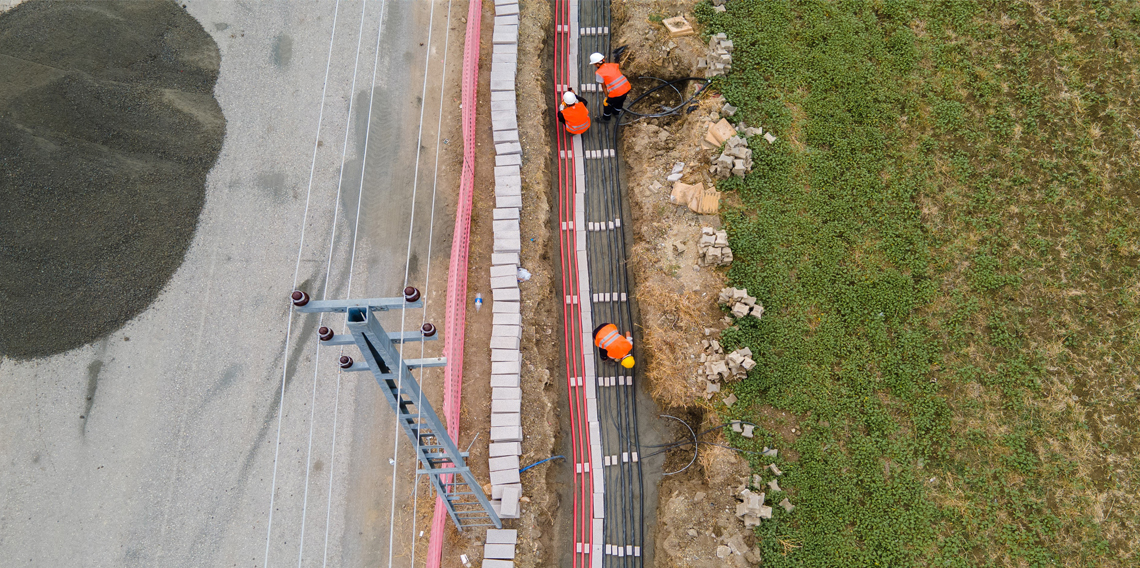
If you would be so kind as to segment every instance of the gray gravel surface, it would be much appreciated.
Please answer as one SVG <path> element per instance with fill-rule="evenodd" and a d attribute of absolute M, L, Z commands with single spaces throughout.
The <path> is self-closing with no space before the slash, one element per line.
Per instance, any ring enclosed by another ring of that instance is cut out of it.
<path fill-rule="evenodd" d="M 217 47 L 198 22 L 172 1 L 52 2 L 36 0 L 0 15 L 0 198 L 0 355 L 26 358 L 51 355 L 84 345 L 114 330 L 149 306 L 179 266 L 191 241 L 205 197 L 206 176 L 221 148 L 225 122 L 212 94 L 220 62 Z"/>
<path fill-rule="evenodd" d="M 207 177 L 204 205 L 184 261 L 148 308 L 96 342 L 48 357 L 26 360 L 0 359 L 0 564 L 36 566 L 178 566 L 387 565 L 394 420 L 370 375 L 358 372 L 337 377 L 334 348 L 316 349 L 317 315 L 291 315 L 286 299 L 295 282 L 316 298 L 346 294 L 352 245 L 356 242 L 352 297 L 397 295 L 409 264 L 410 281 L 428 290 L 428 319 L 443 327 L 441 295 L 454 212 L 454 175 L 440 181 L 431 254 L 427 249 L 446 2 L 435 2 L 433 37 L 428 41 L 430 1 L 369 1 L 361 27 L 362 2 L 341 0 L 328 64 L 335 2 L 246 2 L 187 0 L 187 10 L 215 40 L 222 60 L 214 95 L 226 119 L 226 134 L 217 162 Z M 463 5 L 455 5 L 445 101 L 441 170 L 454 173 L 460 161 L 458 91 Z M 412 463 L 405 444 L 397 472 L 394 565 L 410 565 Z M 382 18 L 374 110 L 370 122 L 367 110 L 380 14 Z M 416 148 L 421 103 L 426 108 L 417 180 Z M 363 36 L 356 87 L 351 87 L 359 29 Z M 359 238 L 353 238 L 362 165 Z M 419 326 L 423 312 L 407 312 L 406 328 Z M 424 382 L 439 384 L 439 370 L 420 375 Z M 416 221 L 409 256 L 408 225 L 414 211 Z M 430 49 L 426 97 L 419 99 Z M 323 322 L 339 330 L 341 321 L 331 316 Z M 427 345 L 427 357 L 437 354 L 437 342 Z M 335 453 L 332 441 L 334 411 L 337 418 Z M 420 511 L 431 506 L 430 497 L 419 500 Z M 383 321 L 398 328 L 399 314 Z"/>

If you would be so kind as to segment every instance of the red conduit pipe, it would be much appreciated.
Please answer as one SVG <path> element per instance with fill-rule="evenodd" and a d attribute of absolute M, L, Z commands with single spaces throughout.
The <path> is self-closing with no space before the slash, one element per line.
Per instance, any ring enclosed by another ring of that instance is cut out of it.
<path fill-rule="evenodd" d="M 576 218 L 576 183 L 573 138 L 567 134 L 561 126 L 555 123 L 558 154 L 560 242 L 562 276 L 565 348 L 572 444 L 575 457 L 575 487 L 573 503 L 574 567 L 589 568 L 592 549 L 592 479 L 589 470 L 590 458 L 588 421 L 584 389 L 576 384 L 575 378 L 593 379 L 585 376 L 585 346 L 582 342 L 581 303 L 590 299 L 582 297 L 578 277 L 578 264 L 576 231 L 584 220 Z M 555 40 L 553 70 L 555 89 L 555 105 L 562 99 L 557 85 L 568 85 L 570 65 L 577 64 L 569 59 L 570 17 L 571 4 L 566 0 L 558 0 L 555 9 Z M 568 298 L 577 298 L 578 302 L 564 301 Z M 582 550 L 577 549 L 580 542 L 583 546 Z"/>
<path fill-rule="evenodd" d="M 471 214 L 475 172 L 475 136 L 482 0 L 470 0 L 465 39 L 461 89 L 464 154 L 447 285 L 444 338 L 444 353 L 448 363 L 445 370 L 443 413 L 446 421 L 448 435 L 458 442 L 461 401 L 464 344 L 467 300 L 467 276 Z M 428 568 L 440 567 L 447 513 L 441 497 L 436 498 L 426 562 Z M 451 480 L 441 479 L 445 487 Z"/>

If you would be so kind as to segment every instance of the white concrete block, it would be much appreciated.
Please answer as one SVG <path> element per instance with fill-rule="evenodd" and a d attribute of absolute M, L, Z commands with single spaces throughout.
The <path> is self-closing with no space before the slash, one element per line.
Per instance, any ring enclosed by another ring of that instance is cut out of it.
<path fill-rule="evenodd" d="M 501 277 L 494 277 L 490 279 L 492 289 L 511 288 L 518 288 L 517 277 L 513 276 L 503 276 Z"/>
<path fill-rule="evenodd" d="M 490 277 L 516 277 L 517 280 L 517 269 L 515 265 L 494 265 L 489 268 Z"/>
<path fill-rule="evenodd" d="M 494 170 L 494 175 L 497 177 L 503 175 L 508 175 L 519 176 L 521 173 L 519 166 L 496 166 Z"/>
<path fill-rule="evenodd" d="M 516 93 L 512 90 L 510 91 L 495 91 L 491 93 L 491 102 L 500 101 L 509 101 L 515 104 L 516 100 Z"/>
<path fill-rule="evenodd" d="M 517 154 L 512 154 L 510 155 L 500 155 L 496 156 L 496 165 L 521 165 L 521 156 Z"/>
<path fill-rule="evenodd" d="M 493 314 L 493 325 L 517 325 L 521 326 L 521 314 Z M 516 368 L 512 372 L 517 372 L 520 370 Z M 495 368 L 493 367 L 491 372 L 496 372 Z M 505 369 L 503 372 L 507 372 Z"/>
<path fill-rule="evenodd" d="M 491 221 L 491 232 L 497 235 L 502 232 L 519 234 L 519 219 L 505 219 L 501 221 Z"/>
<path fill-rule="evenodd" d="M 492 306 L 492 310 L 494 314 L 503 313 L 520 314 L 520 305 L 518 301 L 503 301 L 495 301 Z M 517 358 L 515 359 L 499 359 L 502 360 L 518 360 Z"/>
<path fill-rule="evenodd" d="M 493 80 L 489 83 L 492 91 L 512 91 L 513 93 L 515 87 L 513 78 L 512 80 Z"/>
<path fill-rule="evenodd" d="M 481 564 L 481 568 L 514 568 L 514 564 L 512 560 L 488 559 L 484 559 Z"/>
<path fill-rule="evenodd" d="M 493 443 L 489 444 L 489 457 L 498 457 L 510 455 L 521 455 L 521 445 L 517 442 L 502 442 L 500 443 Z M 517 399 L 512 400 L 493 400 L 492 405 L 499 403 L 513 403 L 516 405 L 521 405 L 521 401 Z"/>
<path fill-rule="evenodd" d="M 500 25 L 510 25 L 517 26 L 519 23 L 519 19 L 518 15 L 511 15 L 507 16 L 501 15 L 495 15 L 495 23 L 496 27 Z"/>
<path fill-rule="evenodd" d="M 492 388 L 492 400 L 521 400 L 521 388 Z M 521 442 L 521 439 L 517 440 L 502 440 L 505 441 L 517 441 Z"/>
<path fill-rule="evenodd" d="M 510 544 L 512 545 L 517 543 L 517 529 L 488 529 L 485 542 L 491 544 Z"/>
<path fill-rule="evenodd" d="M 518 208 L 502 208 L 502 209 L 493 209 L 493 220 L 497 221 L 504 220 L 516 220 L 520 219 L 520 214 Z M 511 264 L 517 264 L 516 262 Z"/>
<path fill-rule="evenodd" d="M 517 325 L 492 325 L 492 336 L 517 336 L 515 337 L 521 336 L 521 326 Z M 495 373 L 498 374 L 507 374 L 505 373 Z"/>
<path fill-rule="evenodd" d="M 513 488 L 508 488 L 503 492 L 502 505 L 502 518 L 519 518 L 519 502 L 521 495 L 521 490 Z"/>
<path fill-rule="evenodd" d="M 508 15 L 515 15 L 519 14 L 518 3 L 508 4 L 496 5 L 495 13 L 497 16 Z"/>
<path fill-rule="evenodd" d="M 491 427 L 490 432 L 491 440 L 495 442 L 521 442 L 523 438 L 521 426 L 507 426 L 503 427 Z M 517 476 L 518 472 L 516 470 L 513 481 L 501 481 L 498 483 L 516 483 L 519 481 Z M 494 475 L 492 477 L 492 484 L 496 483 Z"/>
<path fill-rule="evenodd" d="M 522 208 L 522 200 L 521 195 L 505 195 L 501 196 L 496 196 L 495 206 L 499 208 L 506 208 L 511 207 L 518 208 Z M 496 247 L 494 252 L 518 252 L 520 248 L 508 249 L 500 249 Z"/>
<path fill-rule="evenodd" d="M 517 413 L 493 413 L 491 416 L 491 427 L 517 426 L 521 426 L 521 415 Z"/>
<path fill-rule="evenodd" d="M 490 381 L 490 386 L 493 388 L 516 388 L 521 386 L 520 378 L 518 374 L 492 374 Z"/>
<path fill-rule="evenodd" d="M 517 44 L 498 44 L 493 46 L 493 54 L 517 54 Z"/>
<path fill-rule="evenodd" d="M 493 252 L 519 252 L 521 249 L 520 239 L 516 236 L 513 238 L 498 238 L 494 239 Z M 508 203 L 510 199 L 522 200 L 516 197 L 505 196 L 496 198 L 496 203 Z M 502 299 L 511 300 L 511 298 L 505 297 Z M 497 295 L 494 299 L 499 299 Z M 517 297 L 513 300 L 519 300 Z M 517 296 L 517 291 L 515 295 Z"/>
<path fill-rule="evenodd" d="M 514 63 L 500 62 L 492 62 L 491 67 L 491 79 L 501 80 L 505 79 L 516 80 L 517 76 L 516 66 Z"/>
<path fill-rule="evenodd" d="M 506 25 L 502 26 L 495 26 L 492 36 L 492 43 L 498 45 L 498 44 L 517 45 L 518 41 L 518 26 L 511 26 Z"/>
<path fill-rule="evenodd" d="M 492 362 L 512 361 L 521 361 L 521 356 L 519 350 L 505 349 L 492 350 L 491 359 Z"/>
<path fill-rule="evenodd" d="M 504 265 L 508 264 L 515 265 L 519 265 L 519 258 L 518 253 L 492 253 L 492 265 Z M 516 219 L 518 208 L 504 208 L 502 209 L 496 209 L 496 211 L 507 211 L 511 210 L 516 211 Z M 503 217 L 507 219 L 511 217 Z"/>
<path fill-rule="evenodd" d="M 492 53 L 492 64 L 499 63 L 505 63 L 517 67 L 517 54 L 513 53 Z"/>
<path fill-rule="evenodd" d="M 488 462 L 489 471 L 516 470 L 516 471 L 520 469 L 520 462 L 518 456 L 503 456 L 505 457 L 489 458 Z"/>
<path fill-rule="evenodd" d="M 490 349 L 512 349 L 516 350 L 519 349 L 519 337 L 492 336 L 490 340 Z"/>
<path fill-rule="evenodd" d="M 519 135 L 517 129 L 504 129 L 502 130 L 493 130 L 493 141 L 496 143 L 519 142 Z M 493 101 L 492 105 L 494 108 L 495 103 Z"/>
<path fill-rule="evenodd" d="M 516 142 L 517 143 L 503 143 L 495 144 L 496 153 L 501 155 L 512 154 L 521 154 L 522 149 L 520 144 Z"/>
<path fill-rule="evenodd" d="M 518 130 L 518 126 L 516 113 L 505 111 L 497 111 L 491 113 L 491 118 L 493 130 Z"/>
<path fill-rule="evenodd" d="M 492 499 L 501 500 L 503 492 L 508 488 L 513 487 L 517 487 L 521 492 L 521 483 L 517 484 L 512 484 L 492 485 Z M 513 444 L 518 445 L 518 442 L 507 442 L 506 444 Z"/>
<path fill-rule="evenodd" d="M 492 412 L 514 412 L 516 413 L 521 412 L 521 400 L 492 400 Z M 513 387 L 505 387 L 508 388 L 517 388 L 518 384 Z M 516 454 L 503 454 L 506 455 L 518 455 Z M 492 455 L 490 457 L 496 457 L 498 456 Z"/>
<path fill-rule="evenodd" d="M 513 559 L 515 555 L 515 544 L 485 544 L 483 558 L 488 559 Z"/>

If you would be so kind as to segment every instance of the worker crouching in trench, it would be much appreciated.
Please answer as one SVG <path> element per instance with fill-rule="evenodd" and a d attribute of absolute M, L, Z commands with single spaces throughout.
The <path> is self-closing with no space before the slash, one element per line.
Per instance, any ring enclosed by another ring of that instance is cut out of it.
<path fill-rule="evenodd" d="M 622 335 L 613 323 L 604 323 L 595 328 L 593 333 L 595 345 L 598 347 L 601 360 L 616 362 L 625 368 L 630 369 L 634 367 L 635 361 L 632 355 L 632 338 L 630 334 Z"/>

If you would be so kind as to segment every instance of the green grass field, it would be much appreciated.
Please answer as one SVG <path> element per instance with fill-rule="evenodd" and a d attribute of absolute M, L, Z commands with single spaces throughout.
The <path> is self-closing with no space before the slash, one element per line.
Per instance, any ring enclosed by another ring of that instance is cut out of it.
<path fill-rule="evenodd" d="M 703 3 L 695 9 L 707 33 L 726 32 L 735 44 L 733 71 L 713 84 L 741 111 L 733 118 L 769 129 L 780 139 L 773 146 L 754 138 L 755 169 L 745 179 L 722 182 L 717 189 L 737 192 L 744 205 L 722 211 L 736 259 L 729 272 L 730 285 L 745 287 L 767 306 L 763 320 L 747 318 L 725 333 L 725 346 L 749 345 L 760 365 L 734 389 L 743 403 L 732 407 L 732 417 L 760 419 L 770 407 L 792 412 L 805 432 L 778 461 L 785 473 L 780 482 L 798 508 L 758 527 L 766 566 L 1140 566 L 1140 471 L 1134 457 L 1140 446 L 1138 361 L 1140 329 L 1140 168 L 1140 3 L 1113 0 L 980 2 L 964 0 L 729 0 L 724 14 Z M 739 448 L 754 450 L 778 436 L 771 427 L 754 441 L 732 437 Z"/>

